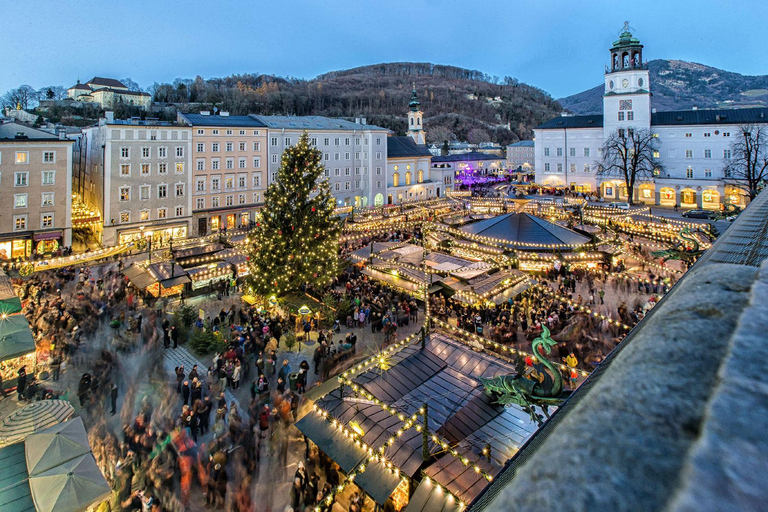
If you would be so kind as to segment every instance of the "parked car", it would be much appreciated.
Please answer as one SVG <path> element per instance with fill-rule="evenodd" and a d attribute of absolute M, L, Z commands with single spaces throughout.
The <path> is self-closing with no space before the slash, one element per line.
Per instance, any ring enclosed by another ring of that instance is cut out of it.
<path fill-rule="evenodd" d="M 682 216 L 687 218 L 706 219 L 712 219 L 716 218 L 716 213 L 712 211 L 699 209 L 692 209 L 694 210 L 689 210 L 683 213 Z"/>
<path fill-rule="evenodd" d="M 609 203 L 608 208 L 613 208 L 627 210 L 631 209 L 629 203 L 625 202 L 613 202 Z"/>

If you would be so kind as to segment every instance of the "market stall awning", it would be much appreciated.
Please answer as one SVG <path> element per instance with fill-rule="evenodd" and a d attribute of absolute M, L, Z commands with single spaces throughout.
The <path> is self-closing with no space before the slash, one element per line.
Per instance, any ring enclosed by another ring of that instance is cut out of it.
<path fill-rule="evenodd" d="M 0 509 L 4 512 L 36 512 L 30 489 L 25 459 L 23 443 L 18 443 L 0 449 Z"/>
<path fill-rule="evenodd" d="M 23 440 L 30 435 L 58 424 L 70 418 L 74 412 L 74 408 L 67 400 L 43 400 L 30 404 L 15 411 L 5 418 L 0 425 L 0 445 L 12 444 Z"/>
<path fill-rule="evenodd" d="M 134 264 L 123 270 L 123 274 L 130 280 L 133 285 L 140 289 L 144 289 L 157 282 L 145 269 L 138 265 Z"/>
<path fill-rule="evenodd" d="M 393 471 L 389 469 L 383 464 L 379 462 L 370 462 L 365 471 L 356 476 L 354 483 L 369 495 L 378 505 L 383 506 L 385 502 L 400 484 L 400 477 L 395 475 Z"/>
<path fill-rule="evenodd" d="M 365 458 L 367 453 L 360 447 L 356 446 L 354 442 L 337 430 L 323 417 L 312 411 L 296 423 L 296 427 L 313 442 L 327 455 L 340 466 L 345 473 L 349 473 Z"/>
<path fill-rule="evenodd" d="M 182 284 L 191 283 L 191 278 L 187 275 L 182 276 L 178 276 L 165 280 L 161 281 L 161 285 L 165 288 L 171 288 L 174 286 Z"/>
<path fill-rule="evenodd" d="M 17 315 L 12 315 L 0 320 L 0 361 L 4 361 L 13 358 L 30 353 L 35 351 L 35 342 L 27 320 L 24 315 L 19 314 Z"/>

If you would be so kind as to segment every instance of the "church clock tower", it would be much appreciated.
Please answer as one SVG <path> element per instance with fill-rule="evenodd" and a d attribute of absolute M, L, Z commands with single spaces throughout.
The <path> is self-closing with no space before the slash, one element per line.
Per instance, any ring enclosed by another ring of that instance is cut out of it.
<path fill-rule="evenodd" d="M 637 38 L 633 37 L 629 27 L 629 23 L 625 22 L 623 29 L 619 36 L 610 49 L 610 66 L 606 68 L 603 107 L 604 120 L 603 121 L 604 133 L 605 137 L 619 129 L 635 128 L 640 129 L 649 129 L 651 116 L 649 72 L 647 65 L 642 56 L 643 46 Z"/>
<path fill-rule="evenodd" d="M 425 139 L 426 135 L 423 129 L 422 122 L 422 113 L 420 109 L 420 102 L 418 101 L 415 83 L 413 85 L 411 98 L 409 103 L 408 122 L 408 136 L 412 137 L 417 144 L 425 144 Z"/>

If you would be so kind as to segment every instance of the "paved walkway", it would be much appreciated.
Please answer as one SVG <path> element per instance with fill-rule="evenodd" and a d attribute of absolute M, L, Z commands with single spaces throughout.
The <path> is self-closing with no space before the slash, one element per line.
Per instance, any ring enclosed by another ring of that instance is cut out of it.
<path fill-rule="evenodd" d="M 194 365 L 198 365 L 198 371 L 201 376 L 206 374 L 208 366 L 203 362 L 195 358 L 186 348 L 180 346 L 175 349 L 171 348 L 164 350 L 165 354 L 164 361 L 164 367 L 167 373 L 173 378 L 175 378 L 175 368 L 183 364 L 185 371 L 185 375 L 188 375 Z M 244 410 L 237 398 L 227 389 L 225 392 L 225 396 L 228 405 L 233 401 L 237 404 L 239 412 Z"/>

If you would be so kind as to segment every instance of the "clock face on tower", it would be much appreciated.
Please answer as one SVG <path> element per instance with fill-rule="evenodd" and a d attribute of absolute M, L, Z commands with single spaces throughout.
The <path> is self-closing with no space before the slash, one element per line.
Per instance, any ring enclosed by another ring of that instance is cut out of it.
<path fill-rule="evenodd" d="M 628 87 L 629 83 L 629 80 L 625 78 L 625 79 L 622 80 L 622 85 L 624 88 Z"/>

